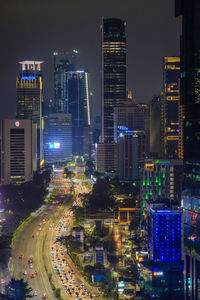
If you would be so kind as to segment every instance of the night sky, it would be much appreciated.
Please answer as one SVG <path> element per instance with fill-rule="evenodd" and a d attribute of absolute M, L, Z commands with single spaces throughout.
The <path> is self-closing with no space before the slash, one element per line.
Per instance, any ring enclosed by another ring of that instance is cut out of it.
<path fill-rule="evenodd" d="M 148 102 L 153 94 L 158 93 L 162 87 L 162 56 L 179 55 L 180 21 L 174 18 L 174 0 L 50 0 L 0 0 L 0 37 L 1 41 L 0 54 L 0 104 L 0 118 L 13 117 L 16 109 L 16 99 L 15 80 L 19 70 L 18 61 L 25 60 L 43 60 L 44 86 L 44 100 L 53 96 L 53 61 L 52 54 L 54 50 L 70 52 L 74 49 L 79 49 L 80 53 L 77 62 L 76 68 L 84 68 L 89 71 L 91 80 L 90 89 L 94 94 L 94 114 L 98 114 L 100 110 L 100 42 L 101 38 L 100 25 L 102 15 L 107 18 L 116 17 L 126 21 L 127 53 L 127 87 L 133 91 L 134 98 L 139 102 Z"/>

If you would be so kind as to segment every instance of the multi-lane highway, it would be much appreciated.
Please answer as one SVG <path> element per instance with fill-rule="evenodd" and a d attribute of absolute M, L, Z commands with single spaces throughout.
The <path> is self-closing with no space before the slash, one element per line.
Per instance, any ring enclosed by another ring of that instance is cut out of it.
<path fill-rule="evenodd" d="M 63 246 L 55 242 L 57 237 L 63 233 L 63 230 L 70 226 L 72 219 L 72 213 L 70 212 L 70 208 L 73 204 L 74 201 L 70 195 L 63 203 L 58 205 L 57 201 L 62 202 L 63 200 L 63 195 L 69 190 L 70 182 L 62 179 L 62 173 L 58 170 L 53 176 L 52 181 L 55 181 L 55 186 L 59 185 L 55 199 L 56 203 L 33 216 L 32 218 L 17 235 L 12 252 L 14 272 L 14 276 L 19 278 L 23 277 L 29 284 L 32 287 L 35 299 L 56 299 L 52 289 L 52 283 L 56 288 L 60 288 L 62 299 L 101 299 L 98 290 L 90 286 L 85 282 L 68 255 Z M 79 181 L 79 183 L 74 188 L 80 192 L 86 191 Z"/>

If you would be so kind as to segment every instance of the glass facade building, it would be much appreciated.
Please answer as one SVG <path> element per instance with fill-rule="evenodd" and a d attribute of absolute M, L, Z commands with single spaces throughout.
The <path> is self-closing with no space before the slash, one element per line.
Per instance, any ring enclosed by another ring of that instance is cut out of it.
<path fill-rule="evenodd" d="M 199 0 L 176 0 L 176 16 L 182 18 L 182 34 L 180 40 L 181 66 L 180 81 L 180 100 L 182 105 L 184 105 L 185 117 L 183 134 L 184 132 L 184 138 L 183 142 L 184 146 L 184 151 L 185 177 L 189 183 L 200 183 L 200 106 L 200 38 L 199 40 L 200 32 L 200 4 Z"/>
<path fill-rule="evenodd" d="M 70 113 L 72 116 L 72 149 L 73 155 L 83 155 L 85 151 L 89 151 L 90 147 L 89 146 L 91 138 L 91 132 L 90 128 L 91 122 L 91 117 L 89 87 L 89 76 L 87 71 L 83 70 L 76 70 L 72 64 L 66 59 L 61 59 L 58 61 L 57 57 L 58 53 L 56 51 L 54 54 L 54 91 L 55 113 Z"/>
<path fill-rule="evenodd" d="M 125 26 L 125 22 L 119 19 L 106 19 L 102 18 L 101 31 L 102 29 L 102 129 L 101 138 L 102 142 L 111 142 L 114 140 L 113 115 L 113 111 L 114 107 L 120 106 L 125 99 L 126 101 L 126 45 Z"/>
<path fill-rule="evenodd" d="M 67 71 L 73 70 L 74 68 L 72 64 L 66 59 L 62 59 L 57 62 L 56 59 L 57 53 L 54 53 L 54 92 L 55 112 L 58 113 L 66 113 L 67 111 L 67 97 L 68 93 L 67 88 Z"/>
<path fill-rule="evenodd" d="M 185 117 L 183 124 L 184 172 L 184 187 L 193 190 L 187 194 L 187 201 L 184 200 L 186 196 L 184 190 L 183 197 L 184 217 L 186 221 L 184 224 L 185 237 L 184 241 L 185 251 L 184 267 L 185 281 L 185 300 L 193 300 L 200 299 L 200 276 L 199 272 L 200 268 L 200 256 L 198 234 L 200 228 L 200 224 L 198 223 L 199 203 L 195 190 L 199 189 L 200 183 L 200 97 L 200 20 L 200 0 L 175 0 L 175 9 L 176 17 L 182 18 L 182 34 L 180 38 L 180 55 L 181 59 L 180 86 L 180 101 L 182 106 L 183 106 Z"/>
<path fill-rule="evenodd" d="M 74 155 L 84 155 L 84 146 L 86 142 L 86 145 L 90 137 L 90 132 L 89 128 L 91 124 L 90 115 L 90 103 L 89 94 L 88 77 L 88 73 L 83 70 L 78 70 L 74 71 L 67 71 L 67 79 L 66 83 L 67 85 L 67 112 L 72 115 L 72 151 Z"/>

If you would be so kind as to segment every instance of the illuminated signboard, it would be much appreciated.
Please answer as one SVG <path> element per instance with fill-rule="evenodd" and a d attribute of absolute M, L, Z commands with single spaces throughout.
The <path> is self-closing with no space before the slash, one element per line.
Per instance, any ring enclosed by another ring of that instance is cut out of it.
<path fill-rule="evenodd" d="M 128 130 L 128 127 L 122 126 L 118 126 L 119 130 Z"/>
<path fill-rule="evenodd" d="M 170 161 L 169 161 L 155 160 L 155 163 L 158 164 L 166 165 L 170 165 Z"/>
<path fill-rule="evenodd" d="M 150 172 L 154 171 L 154 163 L 145 163 L 145 171 L 152 171 Z"/>
<path fill-rule="evenodd" d="M 16 121 L 15 124 L 16 127 L 19 127 L 20 126 L 20 122 L 18 121 Z"/>
<path fill-rule="evenodd" d="M 21 79 L 24 80 L 35 80 L 37 78 L 34 76 L 22 76 Z"/>
<path fill-rule="evenodd" d="M 153 272 L 153 276 L 163 276 L 163 272 Z"/>
<path fill-rule="evenodd" d="M 49 143 L 49 149 L 60 149 L 60 143 L 56 142 L 51 142 L 53 143 Z"/>
<path fill-rule="evenodd" d="M 118 281 L 118 287 L 120 288 L 125 287 L 125 285 L 124 281 L 120 281 L 119 283 Z"/>

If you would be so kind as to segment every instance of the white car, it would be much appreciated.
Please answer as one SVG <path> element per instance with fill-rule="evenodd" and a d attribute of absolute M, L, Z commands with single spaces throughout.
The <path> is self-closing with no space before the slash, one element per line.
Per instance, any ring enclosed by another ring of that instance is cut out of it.
<path fill-rule="evenodd" d="M 33 296 L 37 296 L 37 291 L 34 291 L 33 294 Z"/>
<path fill-rule="evenodd" d="M 24 275 L 27 275 L 27 270 L 25 270 L 24 273 Z"/>

